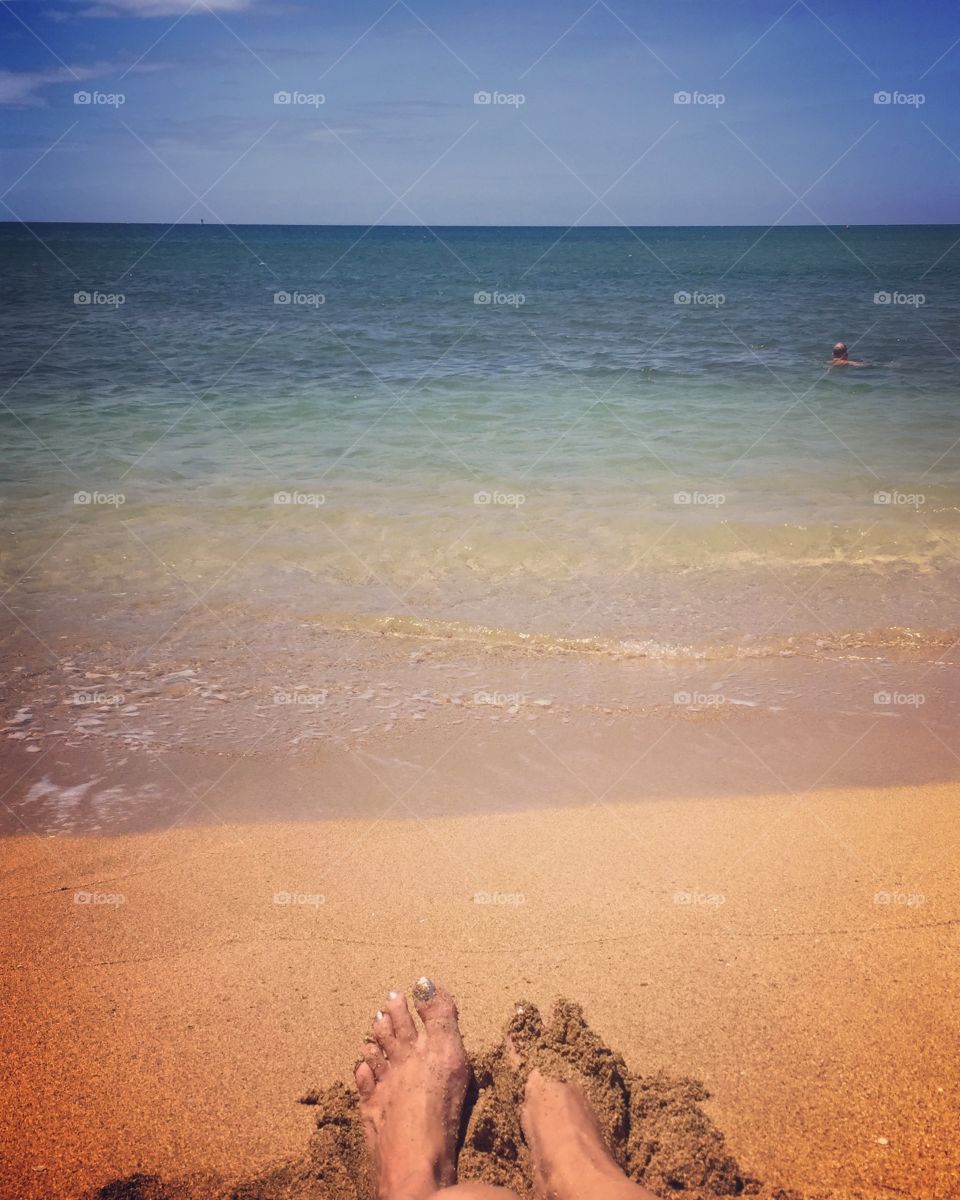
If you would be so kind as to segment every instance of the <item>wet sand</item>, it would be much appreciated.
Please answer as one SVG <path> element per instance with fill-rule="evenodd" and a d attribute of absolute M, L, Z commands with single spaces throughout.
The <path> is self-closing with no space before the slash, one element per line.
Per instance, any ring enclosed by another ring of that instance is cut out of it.
<path fill-rule="evenodd" d="M 465 1038 L 472 1054 L 490 1048 L 519 995 L 549 1011 L 558 995 L 576 999 L 599 1036 L 643 1076 L 660 1071 L 701 1080 L 713 1097 L 704 1106 L 744 1170 L 768 1183 L 815 1194 L 948 1200 L 960 1175 L 960 1032 L 956 785 L 913 787 L 614 802 L 455 816 L 420 814 L 413 805 L 356 820 L 207 824 L 125 836 L 10 837 L 3 841 L 3 1092 L 0 1110 L 4 1197 L 67 1197 L 135 1171 L 248 1176 L 305 1153 L 315 1114 L 297 1098 L 349 1074 L 359 1040 L 384 992 L 428 973 L 446 981 L 459 997 Z"/>

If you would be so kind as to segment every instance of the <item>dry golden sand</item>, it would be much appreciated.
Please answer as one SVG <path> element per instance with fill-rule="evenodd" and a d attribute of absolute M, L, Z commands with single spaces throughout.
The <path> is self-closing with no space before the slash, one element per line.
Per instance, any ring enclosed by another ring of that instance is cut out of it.
<path fill-rule="evenodd" d="M 360 1038 L 384 992 L 426 973 L 445 980 L 458 997 L 466 1043 L 477 1050 L 490 1043 L 517 995 L 548 1009 L 559 994 L 582 1003 L 593 1028 L 638 1071 L 697 1076 L 714 1094 L 706 1106 L 745 1169 L 772 1184 L 853 1195 L 946 1199 L 960 1194 L 960 956 L 956 786 L 678 801 L 442 818 L 191 828 L 124 838 L 12 838 L 3 843 L 2 1195 L 27 1198 L 67 1196 L 136 1170 L 175 1174 L 208 1168 L 234 1177 L 304 1152 L 313 1112 L 295 1102 L 310 1087 L 348 1076 Z M 77 891 L 122 897 L 122 903 L 76 903 Z M 276 892 L 321 898 L 323 902 L 276 904 Z M 900 902 L 876 903 L 877 893 L 899 894 Z"/>

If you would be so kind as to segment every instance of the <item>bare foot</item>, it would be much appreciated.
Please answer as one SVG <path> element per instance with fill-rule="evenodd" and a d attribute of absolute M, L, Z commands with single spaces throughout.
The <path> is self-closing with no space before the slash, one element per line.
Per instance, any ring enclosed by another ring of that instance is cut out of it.
<path fill-rule="evenodd" d="M 598 1122 L 583 1092 L 574 1084 L 546 1077 L 536 1068 L 528 1078 L 521 1115 L 522 1128 L 530 1151 L 535 1194 L 539 1200 L 581 1200 L 586 1197 L 605 1196 L 610 1183 L 628 1183 L 604 1142 Z"/>
<path fill-rule="evenodd" d="M 654 1194 L 626 1177 L 609 1150 L 594 1112 L 583 1091 L 575 1084 L 544 1076 L 538 1068 L 528 1075 L 520 1118 L 529 1151 L 536 1200 L 658 1200 Z M 522 1066 L 521 1055 L 509 1035 L 505 1042 L 508 1059 L 515 1070 Z"/>
<path fill-rule="evenodd" d="M 360 1112 L 369 1151 L 375 1167 L 379 1200 L 418 1200 L 456 1182 L 455 1153 L 469 1071 L 457 1023 L 456 1006 L 447 991 L 423 977 L 413 988 L 415 1006 L 424 1026 L 422 1031 L 416 1027 L 403 995 L 391 992 L 373 1023 L 373 1040 L 364 1043 L 362 1061 L 354 1072 L 360 1096 Z"/>

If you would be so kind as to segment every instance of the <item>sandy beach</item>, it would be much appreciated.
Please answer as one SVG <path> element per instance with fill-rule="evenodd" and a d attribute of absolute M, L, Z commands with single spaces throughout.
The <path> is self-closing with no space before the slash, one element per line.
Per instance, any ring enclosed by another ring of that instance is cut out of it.
<path fill-rule="evenodd" d="M 713 1093 L 706 1107 L 744 1167 L 763 1180 L 811 1194 L 948 1200 L 959 1176 L 958 931 L 955 785 L 569 806 L 560 810 L 421 817 L 414 812 L 362 819 L 203 826 L 120 837 L 10 837 L 4 844 L 2 1195 L 13 1198 L 70 1197 L 137 1170 L 171 1176 L 206 1170 L 234 1179 L 303 1153 L 313 1119 L 298 1097 L 350 1074 L 358 1042 L 383 994 L 428 971 L 456 991 L 468 1049 L 488 1048 L 520 997 L 546 1008 L 561 994 L 581 1002 L 594 1028 L 638 1070 L 694 1076 Z"/>

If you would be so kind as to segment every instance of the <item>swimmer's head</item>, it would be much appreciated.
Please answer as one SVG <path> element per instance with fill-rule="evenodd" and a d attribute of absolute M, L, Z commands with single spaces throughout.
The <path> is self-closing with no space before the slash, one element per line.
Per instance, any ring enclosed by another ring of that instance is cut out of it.
<path fill-rule="evenodd" d="M 842 341 L 838 341 L 833 347 L 832 353 L 835 360 L 842 360 L 847 358 L 848 352 L 848 346 Z"/>

